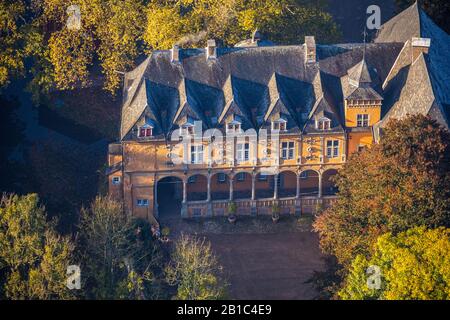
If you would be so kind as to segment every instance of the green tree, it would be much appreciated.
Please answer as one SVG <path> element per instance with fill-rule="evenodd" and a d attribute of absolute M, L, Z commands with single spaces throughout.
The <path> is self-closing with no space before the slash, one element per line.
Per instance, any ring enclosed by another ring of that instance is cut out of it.
<path fill-rule="evenodd" d="M 171 257 L 171 261 L 169 265 L 166 269 L 166 274 L 167 282 L 173 286 L 177 286 L 177 293 L 175 298 L 181 300 L 212 300 L 224 298 L 226 285 L 220 277 L 221 267 L 211 249 L 210 243 L 193 237 L 188 236 L 183 234 L 176 242 L 174 251 Z"/>
<path fill-rule="evenodd" d="M 156 245 L 152 242 L 148 224 L 130 219 L 124 212 L 120 203 L 107 197 L 97 197 L 90 207 L 81 209 L 80 232 L 78 246 L 81 256 L 85 295 L 88 299 L 149 299 L 154 297 L 157 293 L 155 286 L 155 274 L 153 270 L 157 266 L 159 257 Z"/>
<path fill-rule="evenodd" d="M 283 44 L 301 43 L 305 35 L 315 35 L 320 42 L 330 42 L 339 40 L 339 32 L 330 15 L 325 12 L 325 5 L 323 1 L 314 2 L 314 6 L 307 1 L 283 0 L 184 0 L 173 0 L 171 1 L 153 1 L 148 5 L 147 16 L 147 25 L 143 38 L 151 50 L 158 49 L 167 49 L 176 43 L 183 45 L 204 45 L 207 38 L 216 38 L 222 40 L 225 45 L 233 45 L 242 40 L 249 37 L 253 31 L 257 28 L 271 40 Z"/>
<path fill-rule="evenodd" d="M 450 2 L 447 0 L 418 0 L 419 5 L 420 5 L 433 20 L 436 23 L 448 33 L 450 33 L 450 23 L 448 18 L 450 15 Z M 395 0 L 397 5 L 398 11 L 401 11 L 412 5 L 416 0 Z"/>
<path fill-rule="evenodd" d="M 408 299 L 427 300 L 445 300 L 450 299 L 450 229 L 442 227 L 430 230 L 423 227 L 417 227 L 395 235 L 390 233 L 381 236 L 377 241 L 374 253 L 369 259 L 361 255 L 357 256 L 352 263 L 350 272 L 345 281 L 344 287 L 340 290 L 339 295 L 342 299 L 377 299 L 400 300 Z M 378 266 L 381 272 L 380 277 L 380 289 L 367 286 L 367 276 L 366 271 L 369 266 Z"/>
<path fill-rule="evenodd" d="M 57 234 L 54 228 L 55 222 L 47 222 L 44 208 L 40 206 L 38 197 L 34 194 L 23 196 L 14 195 L 3 196 L 0 202 L 0 270 L 6 274 L 5 283 L 2 284 L 3 292 L 6 297 L 12 299 L 69 299 L 75 296 L 66 286 L 66 271 L 68 266 L 74 262 L 72 256 L 74 248 L 70 240 Z"/>
<path fill-rule="evenodd" d="M 387 232 L 399 233 L 411 227 L 423 225 L 431 228 L 450 225 L 450 173 L 449 169 L 450 141 L 448 131 L 428 117 L 416 115 L 401 121 L 391 121 L 384 131 L 380 144 L 360 153 L 353 155 L 340 171 L 336 182 L 339 189 L 339 197 L 336 203 L 315 220 L 314 227 L 320 236 L 320 244 L 323 251 L 336 256 L 342 265 L 347 266 L 358 254 L 369 255 L 377 238 Z"/>

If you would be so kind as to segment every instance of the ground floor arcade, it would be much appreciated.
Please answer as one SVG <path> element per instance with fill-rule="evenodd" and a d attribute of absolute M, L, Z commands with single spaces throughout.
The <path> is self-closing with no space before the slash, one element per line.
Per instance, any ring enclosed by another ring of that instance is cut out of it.
<path fill-rule="evenodd" d="M 238 214 L 270 214 L 274 202 L 280 206 L 282 214 L 290 214 L 313 213 L 317 208 L 330 205 L 336 198 L 337 189 L 333 178 L 337 173 L 337 167 L 325 170 L 316 170 L 310 169 L 297 172 L 289 170 L 285 170 L 275 174 L 269 174 L 262 172 L 249 172 L 245 171 L 233 172 L 194 172 L 190 175 L 176 174 L 161 174 L 155 177 L 155 183 L 153 187 L 153 197 L 154 205 L 153 214 L 157 219 L 160 214 L 180 215 L 184 217 L 207 216 L 218 216 L 226 214 L 230 202 L 236 203 Z"/>

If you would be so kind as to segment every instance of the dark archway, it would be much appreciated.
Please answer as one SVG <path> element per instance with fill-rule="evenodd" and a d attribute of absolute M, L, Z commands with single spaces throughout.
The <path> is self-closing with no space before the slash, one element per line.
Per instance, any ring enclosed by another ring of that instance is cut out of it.
<path fill-rule="evenodd" d="M 278 194 L 279 198 L 289 198 L 294 197 L 296 196 L 297 186 L 297 174 L 291 171 L 284 171 L 279 174 L 278 178 L 279 182 Z"/>
<path fill-rule="evenodd" d="M 164 177 L 157 182 L 157 191 L 158 215 L 159 217 L 172 216 L 177 216 L 181 214 L 181 206 L 183 195 L 183 183 L 181 179 L 176 177 Z"/>
<path fill-rule="evenodd" d="M 221 173 L 216 173 L 211 176 L 211 200 L 227 200 L 229 199 L 230 189 L 230 180 L 227 174 L 225 173 L 219 172 Z"/>
<path fill-rule="evenodd" d="M 203 201 L 207 200 L 207 179 L 204 175 L 198 174 L 196 174 L 189 177 L 187 183 L 187 201 Z"/>
<path fill-rule="evenodd" d="M 236 174 L 235 174 L 233 178 L 233 199 L 251 199 L 252 185 L 252 177 L 250 173 L 244 172 L 240 172 Z"/>
<path fill-rule="evenodd" d="M 256 199 L 262 199 L 273 198 L 274 196 L 274 175 L 269 175 L 262 173 L 258 173 L 256 177 L 255 184 L 255 193 Z"/>
<path fill-rule="evenodd" d="M 300 173 L 300 195 L 303 196 L 318 196 L 319 190 L 319 174 L 317 171 L 311 170 L 307 170 Z"/>
<path fill-rule="evenodd" d="M 330 170 L 325 171 L 322 176 L 322 191 L 323 195 L 335 195 L 338 191 L 338 189 L 335 183 L 334 179 L 338 173 L 338 171 L 334 169 L 330 169 Z"/>

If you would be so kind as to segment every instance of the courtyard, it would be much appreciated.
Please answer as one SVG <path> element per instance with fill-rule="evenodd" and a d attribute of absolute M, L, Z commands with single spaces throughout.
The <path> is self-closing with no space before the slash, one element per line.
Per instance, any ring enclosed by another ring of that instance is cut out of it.
<path fill-rule="evenodd" d="M 229 284 L 229 299 L 256 299 L 260 300 L 289 299 L 314 299 L 317 293 L 311 283 L 308 283 L 314 272 L 323 270 L 324 262 L 319 248 L 317 235 L 311 231 L 312 218 L 307 216 L 302 217 L 282 216 L 278 224 L 273 224 L 269 216 L 247 217 L 240 217 L 234 225 L 227 222 L 225 218 L 221 217 L 206 219 L 192 219 L 184 220 L 173 215 L 162 215 L 160 220 L 162 226 L 170 227 L 172 240 L 176 239 L 182 232 L 204 238 L 211 242 L 212 248 L 224 269 L 224 274 Z"/>

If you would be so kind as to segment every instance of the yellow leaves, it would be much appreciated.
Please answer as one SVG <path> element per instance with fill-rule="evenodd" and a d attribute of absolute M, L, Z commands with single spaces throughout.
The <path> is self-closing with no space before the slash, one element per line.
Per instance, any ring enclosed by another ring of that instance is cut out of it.
<path fill-rule="evenodd" d="M 65 29 L 52 35 L 49 40 L 50 56 L 50 60 L 54 67 L 54 80 L 59 89 L 74 89 L 78 84 L 85 88 L 89 83 L 88 75 L 89 76 L 88 68 L 92 63 L 92 55 L 94 43 L 91 35 L 86 32 L 81 31 L 72 31 Z"/>
<path fill-rule="evenodd" d="M 424 227 L 416 227 L 395 236 L 390 233 L 385 234 L 378 238 L 375 250 L 370 260 L 365 262 L 363 258 L 358 257 L 352 262 L 352 266 L 345 282 L 345 287 L 339 292 L 342 299 L 366 299 L 374 297 L 391 300 L 416 299 L 422 300 L 431 299 L 450 299 L 450 229 L 446 228 L 428 229 Z M 382 288 L 375 293 L 367 291 L 365 271 L 368 265 L 376 265 L 381 268 L 382 278 Z"/>

